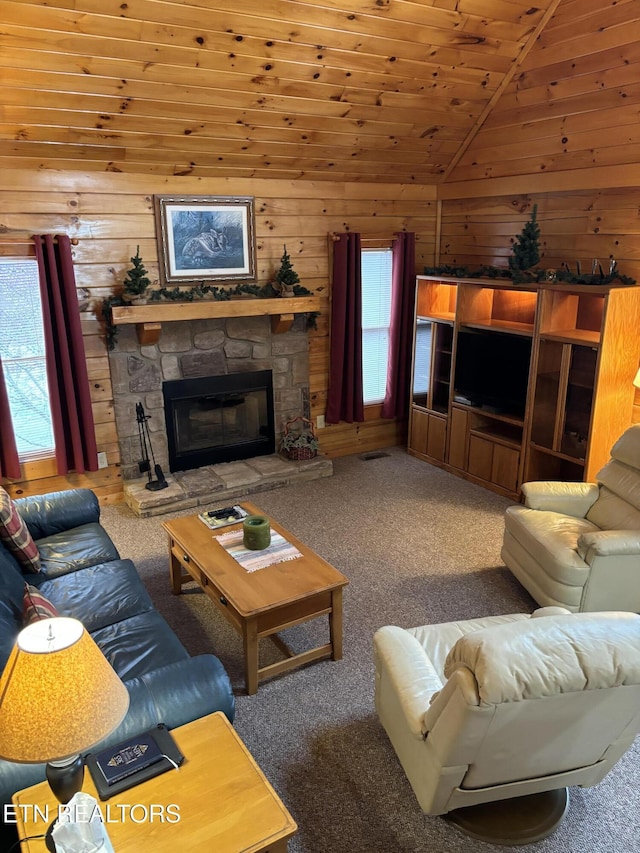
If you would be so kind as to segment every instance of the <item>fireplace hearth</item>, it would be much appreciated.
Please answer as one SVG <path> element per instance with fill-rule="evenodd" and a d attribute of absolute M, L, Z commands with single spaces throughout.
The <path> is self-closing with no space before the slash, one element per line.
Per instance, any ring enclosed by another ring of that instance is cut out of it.
<path fill-rule="evenodd" d="M 189 470 L 219 463 L 236 461 L 275 453 L 275 439 L 272 372 L 267 370 L 167 381 L 162 385 L 168 446 L 169 466 L 172 472 Z"/>

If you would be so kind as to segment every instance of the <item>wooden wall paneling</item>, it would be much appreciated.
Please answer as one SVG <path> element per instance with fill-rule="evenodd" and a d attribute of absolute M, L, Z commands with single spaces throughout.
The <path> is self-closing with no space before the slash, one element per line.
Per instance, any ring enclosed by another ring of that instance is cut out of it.
<path fill-rule="evenodd" d="M 395 232 L 405 229 L 417 232 L 417 266 L 434 263 L 436 210 L 435 187 L 361 184 L 356 186 L 322 181 L 303 183 L 273 180 L 199 181 L 177 177 L 171 179 L 138 175 L 30 172 L 4 171 L 0 176 L 0 212 L 5 230 L 2 243 L 28 246 L 30 232 L 68 233 L 76 241 L 72 248 L 77 282 L 83 297 L 82 321 L 98 448 L 107 454 L 108 468 L 85 476 L 82 482 L 93 482 L 101 501 L 114 501 L 120 491 L 120 454 L 113 412 L 114 401 L 102 324 L 96 315 L 102 298 L 120 287 L 138 246 L 151 280 L 157 281 L 159 273 L 153 209 L 153 194 L 253 195 L 256 200 L 257 263 L 259 283 L 265 283 L 277 269 L 285 244 L 304 286 L 329 300 L 329 267 L 326 236 L 329 231 L 359 230 L 374 241 L 390 240 Z M 365 425 L 340 424 L 319 432 L 323 451 L 332 456 L 375 449 L 403 441 L 403 425 L 381 420 L 377 409 L 368 409 Z M 325 412 L 328 377 L 329 319 L 326 309 L 317 319 L 317 329 L 309 332 L 311 415 L 315 418 Z M 10 487 L 38 493 L 60 486 L 61 481 L 51 469 L 39 467 L 28 478 Z M 79 481 L 70 475 L 66 487 Z"/>

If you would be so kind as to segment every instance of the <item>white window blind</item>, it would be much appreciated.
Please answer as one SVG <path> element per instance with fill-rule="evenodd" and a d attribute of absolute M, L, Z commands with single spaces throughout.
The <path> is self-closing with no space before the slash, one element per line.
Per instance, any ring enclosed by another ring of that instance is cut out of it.
<path fill-rule="evenodd" d="M 362 346 L 363 368 L 363 397 L 365 405 L 384 401 L 386 387 L 391 306 L 392 251 L 388 249 L 362 250 L 361 256 L 362 272 Z"/>
<path fill-rule="evenodd" d="M 29 259 L 0 259 L 0 354 L 19 456 L 21 460 L 53 455 L 54 445 L 47 379 L 42 314 L 39 286 L 37 261 Z"/>

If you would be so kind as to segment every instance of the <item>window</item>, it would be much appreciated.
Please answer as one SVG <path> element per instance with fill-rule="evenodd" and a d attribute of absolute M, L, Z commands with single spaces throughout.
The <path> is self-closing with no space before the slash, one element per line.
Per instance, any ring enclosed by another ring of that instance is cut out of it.
<path fill-rule="evenodd" d="M 366 250 L 361 252 L 362 311 L 363 400 L 365 404 L 381 403 L 384 399 L 386 388 L 389 339 L 389 330 L 391 315 L 392 251 L 388 249 Z"/>
<path fill-rule="evenodd" d="M 0 259 L 0 352 L 18 452 L 21 461 L 54 454 L 54 442 L 46 371 L 45 348 L 37 261 L 29 259 Z"/>

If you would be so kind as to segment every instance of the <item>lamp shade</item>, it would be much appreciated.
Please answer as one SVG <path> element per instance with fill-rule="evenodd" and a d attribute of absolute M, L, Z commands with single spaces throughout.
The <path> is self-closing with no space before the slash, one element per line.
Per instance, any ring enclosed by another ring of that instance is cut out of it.
<path fill-rule="evenodd" d="M 14 762 L 33 763 L 56 761 L 88 750 L 115 729 L 125 716 L 129 705 L 129 695 L 124 685 L 91 637 L 79 621 L 65 617 L 37 620 L 21 631 L 0 679 L 0 757 Z"/>
<path fill-rule="evenodd" d="M 638 388 L 640 388 L 640 369 L 639 369 L 633 381 L 633 385 Z"/>

